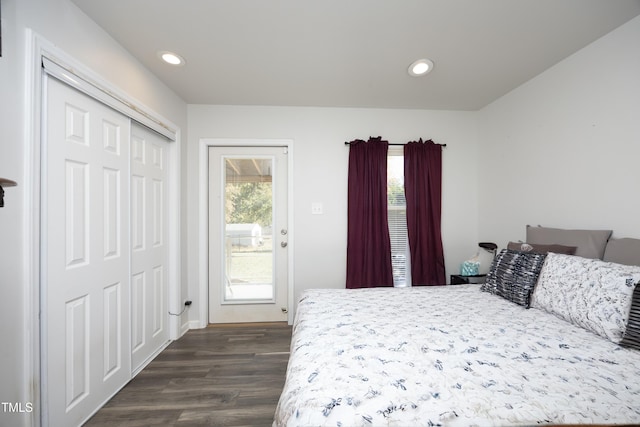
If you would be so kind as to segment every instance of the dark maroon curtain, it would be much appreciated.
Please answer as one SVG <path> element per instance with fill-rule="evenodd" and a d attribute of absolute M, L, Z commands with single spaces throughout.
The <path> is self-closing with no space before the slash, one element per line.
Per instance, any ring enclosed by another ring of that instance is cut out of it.
<path fill-rule="evenodd" d="M 369 138 L 369 141 L 355 140 L 350 143 L 348 179 L 348 227 L 346 288 L 360 288 L 386 286 L 393 286 L 390 239 L 388 227 L 387 206 L 387 164 L 388 142 L 378 138 Z"/>
<path fill-rule="evenodd" d="M 446 283 L 445 274 L 444 256 L 441 235 L 441 194 L 442 172 L 442 146 L 429 140 L 425 142 L 421 140 L 407 143 L 404 148 L 404 171 L 406 204 L 407 228 L 411 258 L 411 276 L 413 285 L 441 285 Z"/>

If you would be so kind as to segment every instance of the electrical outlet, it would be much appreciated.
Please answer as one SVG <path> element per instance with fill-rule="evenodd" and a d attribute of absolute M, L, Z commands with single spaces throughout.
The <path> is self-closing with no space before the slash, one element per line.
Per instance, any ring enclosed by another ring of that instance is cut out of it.
<path fill-rule="evenodd" d="M 311 213 L 314 215 L 322 215 L 323 213 L 323 204 L 319 202 L 313 202 L 311 208 Z"/>

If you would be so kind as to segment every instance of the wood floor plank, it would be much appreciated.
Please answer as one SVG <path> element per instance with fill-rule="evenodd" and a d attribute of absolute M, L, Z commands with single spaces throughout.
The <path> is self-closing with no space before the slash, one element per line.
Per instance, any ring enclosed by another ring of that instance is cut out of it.
<path fill-rule="evenodd" d="M 187 332 L 183 337 L 171 344 L 84 425 L 91 427 L 188 426 L 270 426 L 284 382 L 289 353 L 291 329 L 286 323 L 217 325 Z"/>

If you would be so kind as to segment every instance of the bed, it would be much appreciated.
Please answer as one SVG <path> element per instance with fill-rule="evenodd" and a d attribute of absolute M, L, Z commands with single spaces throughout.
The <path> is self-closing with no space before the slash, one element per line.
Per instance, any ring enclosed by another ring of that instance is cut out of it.
<path fill-rule="evenodd" d="M 523 293 L 508 298 L 477 285 L 464 285 L 406 288 L 377 288 L 354 290 L 317 289 L 304 292 L 300 299 L 295 321 L 286 381 L 274 418 L 274 426 L 460 426 L 560 424 L 627 424 L 640 422 L 640 351 L 629 336 L 629 311 L 638 310 L 636 284 L 640 279 L 640 268 L 572 255 L 549 253 L 540 258 L 505 249 L 500 254 L 536 261 L 540 268 L 534 278 L 520 267 L 507 269 L 513 282 L 513 271 L 520 269 L 525 282 L 535 282 L 524 305 L 515 302 Z M 577 298 L 571 293 L 589 294 L 590 298 Z M 500 275 L 500 268 L 492 266 L 492 273 Z"/>

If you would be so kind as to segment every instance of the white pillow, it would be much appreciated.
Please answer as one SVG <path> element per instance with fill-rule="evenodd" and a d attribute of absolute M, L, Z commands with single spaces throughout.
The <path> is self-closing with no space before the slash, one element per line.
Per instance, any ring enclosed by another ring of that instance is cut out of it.
<path fill-rule="evenodd" d="M 542 309 L 576 325 L 580 326 L 616 343 L 620 343 L 626 328 L 635 284 L 640 281 L 640 267 L 623 265 L 575 256 L 548 253 L 532 296 L 531 307 Z"/>

